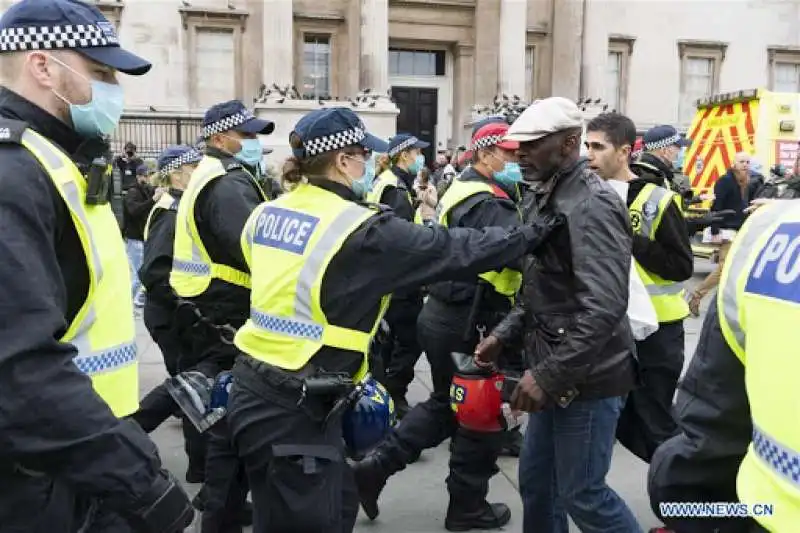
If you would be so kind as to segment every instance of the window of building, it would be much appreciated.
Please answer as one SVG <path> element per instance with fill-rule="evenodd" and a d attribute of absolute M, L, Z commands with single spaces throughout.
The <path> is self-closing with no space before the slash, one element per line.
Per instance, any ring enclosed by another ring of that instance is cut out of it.
<path fill-rule="evenodd" d="M 332 61 L 331 48 L 331 39 L 329 35 L 319 35 L 305 34 L 303 44 L 303 68 L 302 91 L 305 96 L 317 98 L 328 97 L 331 93 L 331 65 Z"/>
<path fill-rule="evenodd" d="M 800 48 L 780 46 L 782 47 L 771 47 L 768 49 L 769 65 L 769 86 L 771 90 L 779 92 L 800 92 Z"/>
<path fill-rule="evenodd" d="M 779 92 L 800 92 L 800 64 L 792 63 L 776 62 L 773 66 L 773 77 L 772 90 Z"/>
<path fill-rule="evenodd" d="M 206 8 L 183 7 L 179 9 L 186 32 L 186 49 L 188 68 L 188 89 L 190 106 L 195 109 L 206 109 L 210 106 L 221 101 L 243 98 L 243 36 L 249 13 L 237 9 L 221 10 Z"/>
<path fill-rule="evenodd" d="M 633 50 L 634 39 L 631 37 L 614 35 L 609 38 L 607 62 L 606 67 L 606 90 L 605 99 L 609 109 L 623 114 L 626 108 L 630 58 Z"/>
<path fill-rule="evenodd" d="M 194 83 L 197 88 L 197 102 L 199 107 L 206 108 L 216 103 L 236 98 L 235 40 L 233 30 L 221 28 L 197 28 L 195 51 L 197 63 L 202 64 L 203 68 L 194 70 Z"/>
<path fill-rule="evenodd" d="M 390 48 L 389 53 L 389 72 L 390 76 L 445 76 L 445 51 L 439 51 L 411 50 L 406 50 Z"/>
<path fill-rule="evenodd" d="M 681 64 L 680 91 L 679 110 L 679 121 L 681 125 L 689 125 L 697 111 L 696 103 L 698 99 L 709 97 L 719 91 L 719 76 L 727 45 L 726 43 L 690 41 L 678 41 Z"/>
<path fill-rule="evenodd" d="M 536 96 L 536 46 L 528 46 L 526 49 L 525 63 L 526 75 L 526 92 L 525 97 L 530 102 L 534 100 Z"/>
<path fill-rule="evenodd" d="M 94 3 L 101 12 L 115 27 L 119 31 L 121 16 L 124 6 L 121 0 L 111 1 L 113 0 L 95 0 Z"/>

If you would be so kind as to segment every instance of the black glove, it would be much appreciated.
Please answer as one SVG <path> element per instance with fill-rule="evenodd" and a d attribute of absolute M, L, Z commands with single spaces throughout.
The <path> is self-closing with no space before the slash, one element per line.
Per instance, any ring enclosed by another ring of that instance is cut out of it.
<path fill-rule="evenodd" d="M 170 473 L 162 469 L 148 492 L 140 499 L 135 507 L 121 511 L 120 513 L 137 533 L 180 533 L 190 526 L 194 518 L 194 511 L 188 496 L 179 483 Z"/>
<path fill-rule="evenodd" d="M 528 252 L 530 253 L 534 251 L 542 245 L 553 231 L 566 223 L 566 218 L 563 214 L 542 213 L 535 217 L 526 224 L 527 228 L 533 231 L 525 231 L 528 238 L 529 244 Z"/>

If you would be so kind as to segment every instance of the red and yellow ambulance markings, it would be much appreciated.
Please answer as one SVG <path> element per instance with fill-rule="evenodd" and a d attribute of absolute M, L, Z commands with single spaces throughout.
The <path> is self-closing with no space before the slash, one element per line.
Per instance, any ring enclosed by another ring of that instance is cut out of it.
<path fill-rule="evenodd" d="M 688 138 L 692 139 L 692 144 L 687 150 L 684 166 L 696 191 L 703 192 L 711 188 L 719 177 L 725 174 L 732 164 L 733 155 L 738 152 L 754 153 L 755 130 L 754 125 L 757 121 L 758 100 L 712 106 L 697 114 L 689 130 Z"/>

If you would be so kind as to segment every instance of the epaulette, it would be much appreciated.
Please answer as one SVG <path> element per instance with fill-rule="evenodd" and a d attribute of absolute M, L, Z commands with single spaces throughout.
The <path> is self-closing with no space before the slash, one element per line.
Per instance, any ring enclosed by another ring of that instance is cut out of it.
<path fill-rule="evenodd" d="M 224 168 L 226 172 L 231 172 L 229 171 L 243 169 L 243 165 L 241 163 L 234 161 L 226 161 L 224 165 Z"/>
<path fill-rule="evenodd" d="M 364 202 L 359 202 L 359 204 L 380 214 L 393 212 L 392 208 L 386 205 L 372 202 L 362 201 Z"/>
<path fill-rule="evenodd" d="M 4 118 L 0 118 L 0 143 L 11 144 L 22 144 L 22 137 L 28 126 L 27 122 Z"/>

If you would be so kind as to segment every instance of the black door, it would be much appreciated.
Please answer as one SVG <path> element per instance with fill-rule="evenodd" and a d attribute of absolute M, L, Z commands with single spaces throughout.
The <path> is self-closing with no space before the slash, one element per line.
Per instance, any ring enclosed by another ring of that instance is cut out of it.
<path fill-rule="evenodd" d="M 392 96 L 399 109 L 396 128 L 398 133 L 410 133 L 431 144 L 423 152 L 426 158 L 426 165 L 430 166 L 434 160 L 436 152 L 436 140 L 435 136 L 436 130 L 438 106 L 438 90 L 427 88 L 392 87 Z"/>

